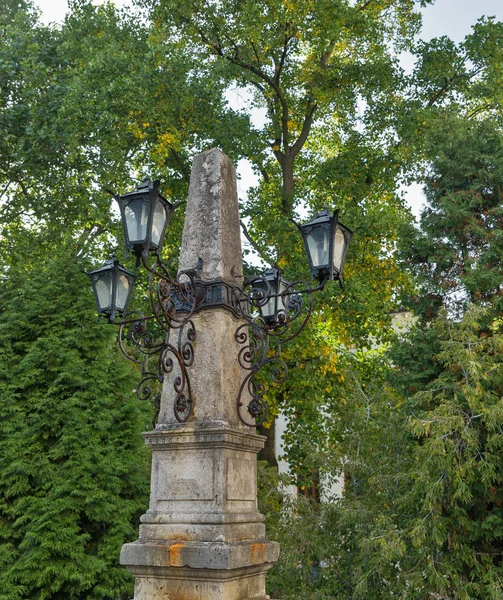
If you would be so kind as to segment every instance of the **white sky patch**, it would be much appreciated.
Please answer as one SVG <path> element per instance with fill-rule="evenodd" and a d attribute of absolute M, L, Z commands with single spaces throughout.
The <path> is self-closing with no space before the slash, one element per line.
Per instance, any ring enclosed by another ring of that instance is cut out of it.
<path fill-rule="evenodd" d="M 262 129 L 268 121 L 267 112 L 265 108 L 258 108 L 253 105 L 253 99 L 252 92 L 248 89 L 243 87 L 233 86 L 225 91 L 225 96 L 231 108 L 237 111 L 244 110 L 249 114 L 252 125 L 257 129 Z"/>

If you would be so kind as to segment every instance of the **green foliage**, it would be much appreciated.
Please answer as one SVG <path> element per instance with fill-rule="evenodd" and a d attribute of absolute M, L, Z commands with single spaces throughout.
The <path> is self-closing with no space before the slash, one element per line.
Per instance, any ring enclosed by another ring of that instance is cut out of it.
<path fill-rule="evenodd" d="M 501 204 L 503 185 L 503 136 L 494 121 L 467 121 L 447 115 L 438 124 L 436 131 L 430 135 L 430 164 L 426 177 L 426 192 L 428 205 L 421 217 L 420 230 L 410 226 L 403 234 L 401 242 L 402 253 L 407 265 L 416 272 L 421 292 L 415 304 L 419 313 L 430 320 L 442 304 L 453 310 L 462 310 L 467 302 L 492 303 L 498 308 L 502 276 L 501 257 L 503 249 L 502 221 L 503 215 Z"/>
<path fill-rule="evenodd" d="M 404 340 L 394 346 L 392 356 L 396 370 L 391 378 L 409 398 L 405 403 L 413 439 L 411 450 L 414 461 L 410 488 L 402 498 L 403 506 L 416 508 L 416 515 L 407 507 L 410 520 L 403 534 L 408 556 L 415 557 L 409 575 L 409 598 L 424 598 L 424 590 L 437 598 L 501 598 L 501 535 L 500 494 L 502 466 L 500 462 L 501 415 L 501 335 L 499 329 L 501 273 L 501 132 L 496 118 L 488 118 L 494 105 L 489 95 L 479 113 L 486 112 L 484 118 L 469 120 L 451 112 L 439 113 L 425 145 L 428 164 L 425 180 L 428 204 L 421 217 L 420 228 L 410 227 L 402 234 L 401 251 L 408 267 L 416 275 L 417 291 L 411 302 L 421 319 Z M 466 43 L 471 52 L 475 52 L 474 39 L 478 36 L 482 53 L 481 36 L 497 36 L 499 25 L 490 22 L 478 24 Z M 486 61 L 481 76 L 463 90 L 464 97 L 472 100 L 483 78 L 487 83 L 492 75 L 483 72 L 489 65 Z M 497 63 L 499 54 L 494 46 L 483 51 Z"/>
<path fill-rule="evenodd" d="M 130 598 L 131 578 L 118 564 L 118 554 L 122 544 L 135 538 L 138 519 L 148 500 L 149 458 L 139 433 L 148 423 L 150 408 L 140 404 L 133 394 L 136 377 L 125 363 L 117 358 L 113 333 L 101 324 L 92 325 L 95 318 L 87 278 L 78 263 L 53 255 L 51 259 L 23 271 L 9 274 L 2 286 L 0 323 L 2 371 L 0 381 L 2 435 L 0 442 L 0 596 L 4 599 Z"/>
<path fill-rule="evenodd" d="M 293 600 L 301 595 L 307 599 L 346 598 L 373 600 L 390 597 L 408 598 L 410 569 L 414 562 L 406 532 L 412 517 L 419 508 L 403 502 L 413 480 L 414 463 L 411 448 L 411 438 L 403 399 L 384 382 L 388 367 L 381 353 L 371 354 L 348 355 L 339 369 L 345 376 L 317 411 L 324 415 L 324 428 L 308 429 L 305 436 L 296 440 L 297 451 L 303 448 L 311 469 L 316 469 L 323 499 L 321 503 L 303 495 L 293 497 L 286 494 L 286 484 L 292 480 L 278 481 L 268 473 L 261 480 L 261 508 L 266 515 L 268 534 L 281 542 L 282 552 L 278 563 L 268 576 L 269 592 L 274 597 Z M 330 497 L 330 491 L 334 476 L 345 482 L 341 498 Z"/>
<path fill-rule="evenodd" d="M 407 399 L 384 383 L 393 367 L 377 355 L 371 361 L 368 355 L 350 359 L 345 368 L 340 399 L 351 398 L 351 404 L 320 400 L 325 428 L 319 423 L 297 439 L 290 454 L 326 485 L 325 474 L 344 476 L 343 497 L 319 503 L 302 495 L 295 497 L 287 496 L 285 486 L 293 480 L 278 481 L 268 472 L 261 482 L 262 507 L 268 517 L 268 532 L 283 545 L 280 560 L 269 576 L 270 593 L 281 599 L 297 599 L 299 591 L 308 599 L 341 598 L 376 600 L 386 597 L 421 600 L 427 597 L 476 599 L 501 597 L 502 484 L 501 443 L 502 337 L 499 321 L 487 329 L 487 310 L 472 306 L 460 322 L 453 322 L 443 310 L 432 326 L 436 342 L 437 373 L 423 384 L 423 389 Z"/>
<path fill-rule="evenodd" d="M 247 129 L 247 135 L 242 136 L 243 114 L 225 113 L 231 118 L 225 122 L 230 128 L 228 135 L 218 137 L 222 148 L 233 153 L 237 147 L 263 177 L 265 187 L 276 177 L 275 168 L 281 170 L 275 201 L 284 217 L 290 218 L 299 199 L 312 205 L 313 190 L 307 167 L 344 154 L 345 141 L 357 138 L 368 140 L 362 147 L 391 151 L 396 148 L 395 130 L 403 82 L 391 48 L 409 48 L 420 21 L 417 11 L 418 1 L 387 0 L 383 2 L 328 2 L 322 0 L 278 2 L 274 0 L 235 2 L 204 2 L 193 0 L 182 5 L 173 0 L 149 1 L 138 2 L 149 8 L 156 28 L 170 32 L 167 41 L 175 40 L 188 52 L 196 52 L 226 84 L 243 91 L 251 98 L 248 115 L 254 107 L 262 109 L 266 114 L 265 124 Z M 356 164 L 362 155 L 354 145 Z M 361 118 L 355 118 L 361 107 L 365 107 Z M 304 189 L 310 187 L 309 200 Z"/>
<path fill-rule="evenodd" d="M 421 506 L 422 515 L 412 523 L 411 542 L 423 551 L 424 573 L 429 589 L 447 597 L 466 598 L 497 598 L 501 596 L 501 560 L 503 525 L 501 502 L 503 467 L 501 460 L 501 425 L 503 416 L 501 404 L 502 374 L 501 354 L 503 339 L 498 331 L 486 332 L 482 324 L 486 316 L 483 309 L 473 306 L 465 314 L 461 322 L 454 324 L 443 311 L 433 326 L 441 345 L 437 359 L 442 368 L 441 374 L 413 399 L 426 409 L 416 410 L 411 421 L 411 428 L 418 441 L 415 451 L 417 474 L 411 493 L 411 501 Z"/>
<path fill-rule="evenodd" d="M 501 598 L 501 446 L 501 357 L 500 280 L 499 213 L 501 201 L 499 174 L 501 135 L 495 122 L 486 120 L 468 122 L 446 114 L 426 145 L 431 161 L 426 182 L 429 205 L 421 218 L 421 230 L 410 227 L 400 246 L 418 286 L 412 298 L 421 318 L 408 334 L 399 336 L 389 356 L 368 352 L 345 357 L 337 343 L 340 338 L 331 323 L 317 325 L 302 342 L 303 354 L 289 380 L 293 408 L 285 408 L 290 420 L 285 438 L 287 455 L 292 465 L 292 482 L 306 486 L 323 484 L 326 474 L 344 479 L 344 494 L 325 504 L 304 496 L 276 501 L 281 517 L 268 528 L 281 542 L 284 554 L 269 576 L 270 592 L 278 598 L 295 598 L 300 588 L 306 598 L 360 598 L 368 600 L 395 597 L 409 600 L 429 598 Z M 299 556 L 297 548 L 304 548 L 305 562 Z M 469 305 L 470 298 L 484 306 Z"/>
<path fill-rule="evenodd" d="M 0 298 L 1 363 L 0 512 L 0 596 L 6 600 L 89 598 L 131 598 L 132 578 L 117 563 L 122 543 L 135 539 L 138 520 L 147 503 L 150 461 L 139 434 L 149 424 L 151 409 L 133 397 L 138 377 L 122 360 L 115 346 L 115 333 L 96 321 L 91 291 L 84 269 L 90 269 L 92 255 L 110 244 L 110 198 L 102 188 L 123 180 L 133 164 L 127 160 L 125 148 L 134 152 L 134 137 L 116 136 L 121 109 L 119 93 L 103 84 L 106 73 L 114 75 L 114 82 L 126 93 L 127 77 L 118 78 L 134 60 L 133 50 L 141 46 L 134 32 L 109 9 L 82 8 L 81 18 L 67 21 L 66 29 L 53 29 L 39 25 L 29 7 L 19 5 L 19 11 L 2 16 L 3 37 L 0 41 L 1 101 L 0 184 L 2 189 L 0 247 L 2 268 Z M 106 101 L 116 103 L 106 111 Z"/>

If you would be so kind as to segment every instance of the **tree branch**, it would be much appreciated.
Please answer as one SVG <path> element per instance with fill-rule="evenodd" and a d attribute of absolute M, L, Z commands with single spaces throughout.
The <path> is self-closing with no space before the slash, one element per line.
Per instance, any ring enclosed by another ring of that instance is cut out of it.
<path fill-rule="evenodd" d="M 183 178 L 188 182 L 190 182 L 190 170 L 188 166 L 179 153 L 175 151 L 171 146 L 169 150 L 172 154 L 175 160 L 179 166 L 182 173 Z"/>
<path fill-rule="evenodd" d="M 362 5 L 357 7 L 357 9 L 358 11 L 362 11 L 369 7 L 370 5 L 374 3 L 375 0 L 369 0 L 363 4 Z"/>
<path fill-rule="evenodd" d="M 488 103 L 482 106 L 480 106 L 468 113 L 466 116 L 467 119 L 471 119 L 480 113 L 490 109 L 492 108 L 496 108 L 495 104 L 491 102 Z"/>
<path fill-rule="evenodd" d="M 263 261 L 267 264 L 272 264 L 271 258 L 264 254 L 263 251 L 252 238 L 244 222 L 240 220 L 241 227 L 244 235 L 247 240 L 255 251 Z"/>
<path fill-rule="evenodd" d="M 335 40 L 334 40 L 330 42 L 328 50 L 321 55 L 320 60 L 320 66 L 324 69 L 328 68 L 328 63 L 334 51 L 335 47 Z"/>
<path fill-rule="evenodd" d="M 314 113 L 316 109 L 317 105 L 312 95 L 310 95 L 308 99 L 309 104 L 307 112 L 305 116 L 301 132 L 295 143 L 293 145 L 291 151 L 293 157 L 297 156 L 300 151 L 305 143 L 308 137 L 313 121 L 314 117 Z"/>
<path fill-rule="evenodd" d="M 274 92 L 281 106 L 282 137 L 284 152 L 288 151 L 289 147 L 289 134 L 288 130 L 289 112 L 287 100 L 279 84 L 271 77 L 261 69 L 242 59 L 239 54 L 239 47 L 232 38 L 228 40 L 234 47 L 234 56 L 228 55 L 224 50 L 221 42 L 216 42 L 208 37 L 201 28 L 198 28 L 198 32 L 203 42 L 219 56 L 227 61 L 252 73 L 267 83 L 267 84 Z"/>
<path fill-rule="evenodd" d="M 456 73 L 450 77 L 445 79 L 443 86 L 431 97 L 427 104 L 428 108 L 429 107 L 433 106 L 440 98 L 446 94 L 452 84 L 458 80 L 466 79 L 468 81 L 474 77 L 483 70 L 481 66 L 480 68 L 476 69 L 470 73 Z"/>
<path fill-rule="evenodd" d="M 286 23 L 285 25 L 285 29 L 284 42 L 282 52 L 279 63 L 276 65 L 275 74 L 275 80 L 277 85 L 279 86 L 280 77 L 285 63 L 286 57 L 288 53 L 288 45 L 292 37 L 287 34 L 287 30 L 290 24 Z"/>
<path fill-rule="evenodd" d="M 0 194 L 0 200 L 3 197 L 8 190 L 11 184 L 10 180 L 6 185 L 2 192 Z"/>

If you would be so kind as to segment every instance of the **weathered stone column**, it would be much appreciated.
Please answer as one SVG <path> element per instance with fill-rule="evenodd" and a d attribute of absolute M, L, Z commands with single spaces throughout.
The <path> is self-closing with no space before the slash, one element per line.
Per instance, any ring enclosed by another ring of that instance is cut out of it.
<path fill-rule="evenodd" d="M 233 337 L 241 321 L 224 307 L 204 309 L 193 316 L 196 335 L 194 342 L 195 361 L 189 371 L 193 402 L 193 414 L 186 424 L 177 423 L 173 411 L 173 380 L 165 380 L 159 424 L 154 431 L 144 434 L 147 444 L 152 448 L 152 474 L 150 508 L 141 519 L 139 541 L 122 546 L 121 561 L 136 577 L 135 600 L 265 600 L 265 572 L 272 567 L 279 554 L 278 544 L 266 540 L 262 514 L 258 513 L 256 487 L 256 453 L 263 447 L 263 439 L 241 423 L 237 414 L 236 403 L 240 385 L 246 374 L 239 365 L 238 354 L 242 347 Z M 243 273 L 235 170 L 229 159 L 215 148 L 197 156 L 193 164 L 180 261 L 180 270 L 194 268 L 199 258 L 203 260 L 202 279 L 220 281 L 234 285 L 239 281 L 233 275 Z"/>

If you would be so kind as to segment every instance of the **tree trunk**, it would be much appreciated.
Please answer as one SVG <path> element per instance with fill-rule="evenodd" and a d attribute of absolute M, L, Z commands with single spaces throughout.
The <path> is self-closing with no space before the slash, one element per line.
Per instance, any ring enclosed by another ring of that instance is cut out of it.
<path fill-rule="evenodd" d="M 282 169 L 283 187 L 283 197 L 282 206 L 284 214 L 290 217 L 292 213 L 294 190 L 295 185 L 294 178 L 294 159 L 290 151 L 283 156 L 283 160 L 281 164 Z"/>

